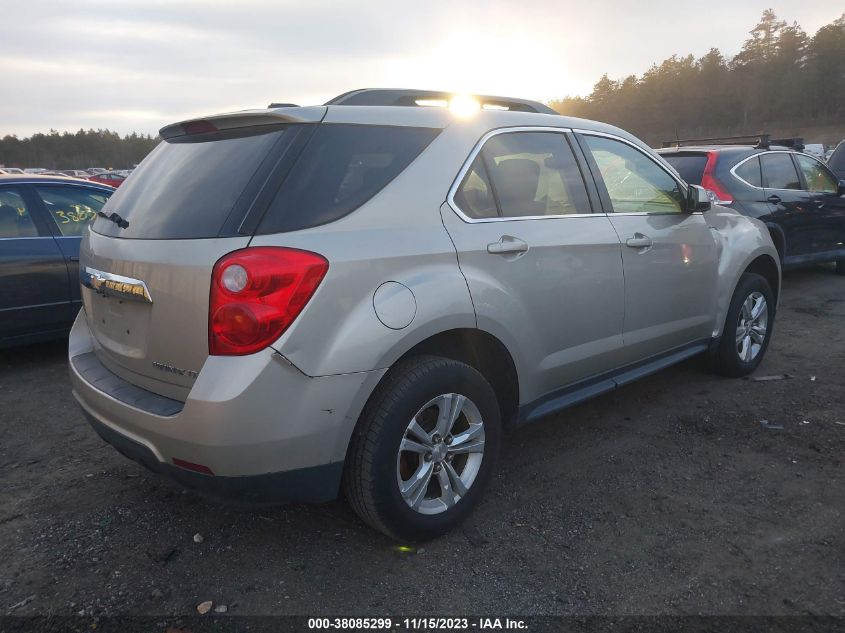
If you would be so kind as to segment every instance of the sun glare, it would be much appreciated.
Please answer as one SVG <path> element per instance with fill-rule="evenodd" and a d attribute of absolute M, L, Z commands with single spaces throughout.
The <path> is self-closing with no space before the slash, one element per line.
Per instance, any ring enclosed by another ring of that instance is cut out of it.
<path fill-rule="evenodd" d="M 450 110 L 458 117 L 467 117 L 471 116 L 481 108 L 480 103 L 474 98 L 468 95 L 458 94 L 452 97 L 449 103 Z"/>
<path fill-rule="evenodd" d="M 382 77 L 379 82 L 385 85 L 406 85 L 425 89 L 450 90 L 457 94 L 487 94 L 538 99 L 546 99 L 559 93 L 566 94 L 568 87 L 564 60 L 539 40 L 520 33 L 505 33 L 490 31 L 461 30 L 446 34 L 427 51 L 418 55 L 385 60 Z M 461 102 L 461 111 L 464 111 L 465 102 Z M 478 108 L 471 106 L 470 114 Z M 554 76 L 554 82 L 550 83 L 549 77 Z M 457 113 L 454 104 L 449 105 Z"/>

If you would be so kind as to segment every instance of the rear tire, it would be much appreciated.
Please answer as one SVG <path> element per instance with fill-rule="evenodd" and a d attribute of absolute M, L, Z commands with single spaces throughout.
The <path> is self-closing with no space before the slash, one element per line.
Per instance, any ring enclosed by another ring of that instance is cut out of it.
<path fill-rule="evenodd" d="M 771 337 L 775 314 L 775 304 L 773 292 L 765 278 L 755 273 L 746 273 L 741 276 L 731 301 L 720 341 L 713 360 L 713 369 L 719 374 L 732 377 L 744 376 L 754 371 L 763 359 Z"/>
<path fill-rule="evenodd" d="M 476 505 L 494 469 L 501 440 L 501 426 L 499 405 L 493 389 L 478 371 L 460 361 L 434 356 L 422 356 L 405 360 L 392 368 L 367 403 L 351 439 L 344 479 L 344 492 L 351 506 L 366 523 L 392 538 L 403 541 L 422 541 L 442 535 L 461 523 Z"/>

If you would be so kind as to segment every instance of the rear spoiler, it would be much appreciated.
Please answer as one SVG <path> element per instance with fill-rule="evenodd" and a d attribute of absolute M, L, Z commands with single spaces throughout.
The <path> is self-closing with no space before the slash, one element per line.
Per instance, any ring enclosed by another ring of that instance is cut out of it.
<path fill-rule="evenodd" d="M 159 134 L 162 139 L 170 139 L 185 136 L 232 129 L 289 123 L 319 123 L 325 115 L 327 108 L 323 106 L 313 106 L 309 107 L 283 107 L 276 109 L 269 109 L 247 110 L 204 117 L 182 121 L 161 128 Z"/>

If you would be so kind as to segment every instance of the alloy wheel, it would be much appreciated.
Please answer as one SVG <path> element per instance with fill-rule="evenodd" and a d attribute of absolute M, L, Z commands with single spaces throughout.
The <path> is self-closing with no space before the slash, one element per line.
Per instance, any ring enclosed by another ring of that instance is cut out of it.
<path fill-rule="evenodd" d="M 736 350 L 740 360 L 747 363 L 753 361 L 760 352 L 765 341 L 768 324 L 768 306 L 765 298 L 762 293 L 755 291 L 746 298 L 741 307 L 736 330 Z"/>
<path fill-rule="evenodd" d="M 460 394 L 448 393 L 435 397 L 420 408 L 408 425 L 400 444 L 397 459 L 397 478 L 400 492 L 407 505 L 417 512 L 430 515 L 445 512 L 466 496 L 478 474 L 484 454 L 485 438 L 484 423 L 477 407 L 469 398 Z"/>

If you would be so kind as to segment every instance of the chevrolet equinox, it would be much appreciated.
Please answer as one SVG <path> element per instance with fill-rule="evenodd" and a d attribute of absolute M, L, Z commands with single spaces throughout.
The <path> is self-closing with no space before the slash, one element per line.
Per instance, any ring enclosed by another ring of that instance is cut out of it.
<path fill-rule="evenodd" d="M 83 306 L 70 335 L 69 356 L 74 394 L 96 432 L 127 456 L 190 487 L 246 498 L 327 501 L 343 492 L 362 520 L 395 539 L 420 540 L 441 534 L 458 524 L 474 507 L 494 471 L 503 433 L 697 354 L 708 354 L 715 370 L 730 377 L 748 374 L 761 362 L 771 336 L 780 285 L 779 256 L 763 223 L 711 203 L 702 188 L 687 185 L 665 161 L 635 137 L 610 125 L 558 115 L 541 103 L 498 97 L 462 97 L 415 90 L 358 90 L 313 108 L 285 105 L 189 120 L 162 128 L 162 141 L 112 196 L 82 240 L 80 267 Z"/>

